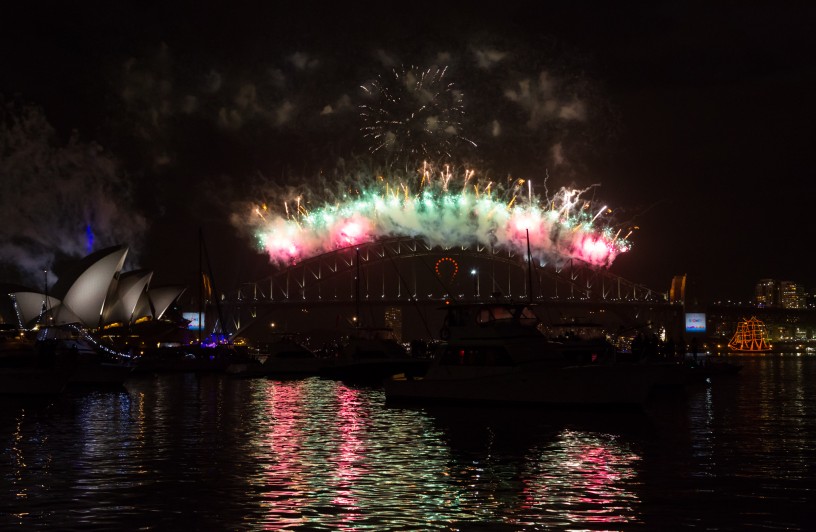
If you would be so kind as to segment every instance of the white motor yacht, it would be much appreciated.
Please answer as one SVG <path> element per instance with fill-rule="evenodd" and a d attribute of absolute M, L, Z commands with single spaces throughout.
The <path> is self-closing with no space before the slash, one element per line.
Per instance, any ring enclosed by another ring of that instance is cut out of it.
<path fill-rule="evenodd" d="M 617 363 L 613 353 L 600 349 L 595 353 L 564 347 L 561 342 L 544 336 L 538 328 L 539 320 L 527 303 L 493 303 L 451 304 L 445 307 L 447 314 L 440 336 L 446 341 L 438 346 L 427 372 L 419 377 L 397 376 L 385 381 L 386 399 L 391 402 L 524 404 L 559 405 L 639 405 L 645 402 L 655 387 L 677 378 L 680 369 L 676 364 L 660 363 Z"/>

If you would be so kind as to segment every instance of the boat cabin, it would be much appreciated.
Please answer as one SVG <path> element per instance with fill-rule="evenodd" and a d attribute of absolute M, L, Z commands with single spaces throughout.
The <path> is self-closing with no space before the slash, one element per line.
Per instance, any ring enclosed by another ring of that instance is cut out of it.
<path fill-rule="evenodd" d="M 483 304 L 453 304 L 442 308 L 448 312 L 439 335 L 444 340 L 452 340 L 476 338 L 528 337 L 540 337 L 542 333 L 538 329 L 539 319 L 527 304 L 501 303 L 485 303 Z"/>

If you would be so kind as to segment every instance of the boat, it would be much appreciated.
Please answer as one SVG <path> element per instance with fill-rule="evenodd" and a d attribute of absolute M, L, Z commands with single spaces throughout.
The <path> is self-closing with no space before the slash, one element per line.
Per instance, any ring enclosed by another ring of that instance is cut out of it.
<path fill-rule="evenodd" d="M 349 334 L 338 344 L 321 373 L 321 377 L 339 380 L 352 384 L 379 385 L 385 380 L 397 374 L 413 376 L 422 374 L 427 368 L 429 360 L 414 357 L 395 338 L 393 329 L 361 323 L 360 300 L 359 296 L 361 275 L 359 249 L 356 252 L 355 298 L 356 308 Z"/>
<path fill-rule="evenodd" d="M 275 341 L 257 348 L 257 352 L 252 354 L 247 360 L 232 364 L 226 369 L 226 373 L 239 377 L 293 377 L 316 376 L 320 375 L 328 363 L 327 359 L 320 357 L 290 334 L 283 333 Z"/>
<path fill-rule="evenodd" d="M 384 381 L 386 401 L 393 403 L 428 403 L 501 404 L 594 406 L 615 405 L 642 406 L 658 388 L 682 379 L 680 364 L 666 362 L 620 363 L 613 353 L 606 350 L 593 353 L 572 345 L 566 350 L 562 343 L 543 334 L 539 328 L 539 321 L 530 303 L 486 302 L 482 303 L 456 303 L 445 306 L 446 316 L 441 334 L 446 340 L 437 347 L 427 371 L 421 376 L 400 375 Z"/>
<path fill-rule="evenodd" d="M 89 387 L 121 387 L 131 375 L 135 367 L 134 363 L 120 354 L 103 350 L 79 339 L 75 339 L 63 342 L 57 346 L 59 356 L 64 359 L 66 364 L 70 369 L 68 388 Z"/>
<path fill-rule="evenodd" d="M 707 357 L 700 363 L 687 363 L 685 366 L 686 381 L 691 383 L 703 381 L 715 378 L 735 376 L 743 369 L 743 365 L 725 360 L 720 360 Z"/>
<path fill-rule="evenodd" d="M 322 377 L 340 380 L 348 383 L 365 384 L 381 384 L 383 380 L 398 374 L 417 376 L 423 374 L 428 368 L 429 360 L 411 356 L 408 352 L 393 336 L 393 331 L 386 327 L 355 327 L 348 336 L 339 346 L 334 356 L 329 359 L 321 371 Z"/>
<path fill-rule="evenodd" d="M 22 396 L 55 395 L 64 391 L 68 382 L 69 373 L 56 354 L 54 350 L 38 345 L 34 339 L 27 336 L 25 331 L 14 328 L 5 327 L 0 330 L 0 395 L 18 395 Z"/>
<path fill-rule="evenodd" d="M 68 388 L 87 387 L 117 387 L 123 385 L 134 369 L 134 363 L 126 354 L 117 352 L 105 346 L 86 330 L 75 325 L 41 327 L 37 332 L 36 341 L 38 348 L 52 351 L 68 373 Z"/>
<path fill-rule="evenodd" d="M 194 344 L 183 346 L 172 346 L 141 349 L 134 354 L 134 373 L 140 374 L 151 373 L 224 373 L 232 364 L 245 361 L 245 354 L 229 344 L 218 344 L 211 346 Z"/>
<path fill-rule="evenodd" d="M 744 319 L 737 325 L 737 329 L 734 335 L 729 342 L 728 346 L 731 351 L 743 353 L 764 353 L 772 350 L 772 346 L 768 340 L 767 330 L 764 323 L 754 316 L 749 319 Z"/>
<path fill-rule="evenodd" d="M 543 333 L 551 339 L 557 342 L 560 348 L 568 358 L 590 362 L 601 357 L 608 358 L 615 354 L 616 348 L 606 337 L 603 326 L 599 323 L 593 322 L 578 318 L 571 317 L 545 326 L 539 326 Z"/>

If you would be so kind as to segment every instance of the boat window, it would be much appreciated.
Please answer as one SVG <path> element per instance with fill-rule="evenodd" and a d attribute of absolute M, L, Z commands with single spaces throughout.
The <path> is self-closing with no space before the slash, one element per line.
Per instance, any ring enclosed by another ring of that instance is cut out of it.
<path fill-rule="evenodd" d="M 512 365 L 512 361 L 508 355 L 505 349 L 499 346 L 447 346 L 440 355 L 440 364 L 445 365 L 468 366 L 507 366 Z"/>
<path fill-rule="evenodd" d="M 467 325 L 467 313 L 462 309 L 455 309 L 453 308 L 449 310 L 447 317 L 446 316 L 445 321 L 450 325 L 454 326 Z"/>
<path fill-rule="evenodd" d="M 480 309 L 476 317 L 477 324 L 485 324 L 494 321 L 509 321 L 517 319 L 522 325 L 534 325 L 538 323 L 538 318 L 530 308 L 524 307 L 520 309 L 511 307 L 498 306 Z"/>
<path fill-rule="evenodd" d="M 537 324 L 538 320 L 537 316 L 534 313 L 529 307 L 523 307 L 520 317 L 520 322 L 525 325 L 533 325 Z"/>
<path fill-rule="evenodd" d="M 514 317 L 510 308 L 500 306 L 491 307 L 481 308 L 476 317 L 477 324 L 484 324 L 499 320 L 512 320 Z"/>
<path fill-rule="evenodd" d="M 481 324 L 490 322 L 493 319 L 489 310 L 485 308 L 480 310 L 477 317 L 477 323 Z"/>
<path fill-rule="evenodd" d="M 505 307 L 493 307 L 492 312 L 494 319 L 499 320 L 510 320 L 514 318 L 513 314 L 509 308 Z"/>

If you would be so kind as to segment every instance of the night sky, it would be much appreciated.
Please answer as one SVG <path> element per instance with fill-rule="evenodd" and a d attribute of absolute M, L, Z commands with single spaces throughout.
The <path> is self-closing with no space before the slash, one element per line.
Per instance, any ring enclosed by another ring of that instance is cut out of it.
<path fill-rule="evenodd" d="M 268 260 L 229 218 L 243 204 L 293 185 L 333 179 L 338 167 L 376 157 L 362 131 L 363 86 L 395 70 L 446 67 L 446 78 L 462 95 L 461 139 L 450 154 L 456 162 L 474 164 L 487 176 L 512 175 L 548 187 L 600 185 L 592 193 L 611 207 L 621 223 L 636 225 L 632 249 L 615 259 L 610 271 L 658 290 L 667 290 L 672 276 L 685 273 L 701 299 L 748 300 L 760 277 L 797 281 L 816 292 L 816 279 L 809 252 L 815 229 L 812 215 L 816 113 L 815 6 L 806 2 L 682 3 L 501 2 L 478 8 L 445 8 L 438 4 L 354 3 L 354 9 L 305 3 L 297 8 L 282 8 L 271 2 L 230 2 L 211 8 L 202 3 L 32 2 L 4 8 L 0 23 L 0 179 L 0 269 L 6 281 L 29 282 L 44 267 L 58 270 L 60 262 L 118 242 L 131 245 L 131 266 L 153 269 L 153 284 L 190 284 L 198 267 L 197 230 L 202 227 L 222 288 L 259 279 L 271 272 Z"/>

